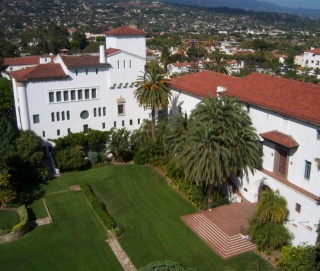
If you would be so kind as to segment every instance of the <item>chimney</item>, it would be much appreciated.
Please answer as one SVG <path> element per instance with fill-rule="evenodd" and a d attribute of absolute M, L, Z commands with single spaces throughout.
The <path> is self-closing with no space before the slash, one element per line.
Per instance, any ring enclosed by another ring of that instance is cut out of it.
<path fill-rule="evenodd" d="M 105 46 L 104 45 L 100 45 L 99 48 L 99 62 L 102 63 L 106 63 L 106 62 Z"/>

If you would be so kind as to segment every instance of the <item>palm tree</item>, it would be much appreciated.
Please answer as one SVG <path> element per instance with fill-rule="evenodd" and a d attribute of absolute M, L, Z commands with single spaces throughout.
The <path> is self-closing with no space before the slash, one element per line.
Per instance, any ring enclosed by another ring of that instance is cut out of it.
<path fill-rule="evenodd" d="M 181 145 L 181 149 L 177 148 L 175 149 L 179 165 L 184 168 L 187 179 L 194 180 L 198 183 L 205 182 L 208 188 L 209 196 L 209 202 L 212 187 L 222 184 L 228 178 L 232 172 L 249 169 L 253 170 L 254 167 L 258 166 L 261 153 L 260 151 L 258 137 L 251 125 L 250 119 L 240 102 L 233 98 L 222 96 L 216 99 L 212 98 L 206 99 L 199 103 L 195 110 L 191 113 L 188 129 L 184 136 L 185 144 Z"/>
<path fill-rule="evenodd" d="M 280 197 L 279 191 L 275 191 L 268 192 L 270 191 L 265 191 L 261 193 L 261 196 L 258 202 L 256 213 L 262 222 L 264 222 L 283 223 L 287 215 L 287 203 L 285 199 L 281 196 Z"/>
<path fill-rule="evenodd" d="M 168 82 L 164 79 L 162 74 L 160 72 L 160 66 L 153 66 L 151 67 L 147 67 L 146 71 L 143 76 L 139 76 L 137 80 L 138 87 L 133 94 L 138 101 L 140 105 L 142 105 L 146 108 L 151 108 L 152 112 L 152 137 L 155 142 L 156 140 L 156 132 L 155 128 L 156 124 L 156 118 L 155 113 L 156 109 L 160 109 L 161 108 L 166 109 L 171 99 L 171 91 L 169 87 Z"/>
<path fill-rule="evenodd" d="M 227 67 L 227 61 L 223 59 L 223 52 L 222 54 L 218 48 L 211 54 L 211 56 L 213 63 L 207 65 L 207 69 L 212 71 L 224 74 L 229 75 L 229 71 Z"/>

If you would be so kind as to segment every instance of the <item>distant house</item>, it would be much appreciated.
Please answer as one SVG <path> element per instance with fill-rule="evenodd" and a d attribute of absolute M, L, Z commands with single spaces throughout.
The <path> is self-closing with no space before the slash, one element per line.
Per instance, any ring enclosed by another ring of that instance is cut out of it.
<path fill-rule="evenodd" d="M 320 218 L 320 172 L 314 159 L 320 156 L 320 110 L 319 105 L 316 101 L 320 100 L 320 87 L 309 83 L 305 83 L 258 73 L 254 73 L 242 78 L 238 78 L 208 71 L 204 71 L 171 79 L 170 84 L 173 92 L 172 99 L 169 109 L 171 115 L 179 113 L 190 113 L 201 100 L 210 96 L 215 97 L 222 95 L 234 97 L 241 100 L 251 119 L 263 146 L 263 154 L 261 168 L 256 168 L 253 174 L 249 173 L 244 175 L 231 174 L 230 185 L 238 190 L 246 200 L 256 203 L 262 190 L 279 190 L 280 194 L 287 200 L 289 212 L 288 218 L 284 225 L 294 234 L 293 245 L 297 245 L 303 242 L 314 245 L 317 237 L 317 229 Z"/>
<path fill-rule="evenodd" d="M 316 69 L 320 69 L 320 48 L 316 48 L 304 52 L 303 64 L 302 67 L 309 68 L 311 69 L 311 72 L 308 74 L 314 74 L 314 72 Z M 318 75 L 318 78 L 320 78 L 320 75 Z"/>
<path fill-rule="evenodd" d="M 172 63 L 167 65 L 167 72 L 169 76 L 172 76 L 174 74 L 188 73 L 195 69 L 195 63 L 193 62 L 175 62 L 177 63 Z"/>

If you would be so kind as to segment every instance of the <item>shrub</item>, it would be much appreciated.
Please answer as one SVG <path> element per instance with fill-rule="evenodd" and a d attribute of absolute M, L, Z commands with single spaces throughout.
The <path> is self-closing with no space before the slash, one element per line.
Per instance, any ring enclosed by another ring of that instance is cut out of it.
<path fill-rule="evenodd" d="M 90 151 L 88 155 L 88 157 L 91 162 L 92 163 L 94 164 L 99 162 L 99 154 L 96 152 L 94 152 Z"/>
<path fill-rule="evenodd" d="M 133 160 L 136 165 L 142 165 L 146 164 L 147 158 L 145 154 L 143 153 L 137 152 L 139 153 L 136 153 L 133 159 Z"/>
<path fill-rule="evenodd" d="M 13 227 L 12 232 L 15 232 L 20 231 L 26 227 L 29 222 L 28 214 L 25 205 L 23 205 L 17 208 L 17 213 L 18 213 L 20 218 L 20 222 L 16 225 Z"/>
<path fill-rule="evenodd" d="M 180 263 L 167 260 L 163 261 L 158 261 L 151 263 L 144 267 L 139 269 L 139 271 L 195 271 L 198 269 L 191 268 L 187 268 L 185 267 L 181 264 Z"/>
<path fill-rule="evenodd" d="M 85 158 L 85 154 L 83 150 L 83 147 L 79 146 L 74 146 L 76 147 L 71 147 L 59 150 L 55 155 L 55 159 L 57 166 L 61 171 L 80 170 L 88 168 L 90 165 L 90 160 L 89 160 Z"/>
<path fill-rule="evenodd" d="M 206 205 L 205 204 L 205 198 L 201 190 L 201 188 L 197 187 L 195 183 L 187 182 L 183 180 L 179 179 L 177 180 L 173 179 L 172 181 L 172 185 L 185 195 L 188 200 L 198 208 L 201 209 L 205 209 Z"/>
<path fill-rule="evenodd" d="M 87 184 L 84 184 L 80 185 L 83 192 L 85 196 L 96 213 L 107 230 L 112 230 L 116 228 L 116 224 L 114 220 L 109 214 L 106 209 L 106 207 L 104 203 L 95 195 L 91 187 Z"/>

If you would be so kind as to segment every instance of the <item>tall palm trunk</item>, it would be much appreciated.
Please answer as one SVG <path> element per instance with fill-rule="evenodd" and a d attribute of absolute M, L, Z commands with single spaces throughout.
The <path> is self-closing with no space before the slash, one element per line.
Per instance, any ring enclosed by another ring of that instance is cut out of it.
<path fill-rule="evenodd" d="M 152 138 L 155 143 L 156 141 L 156 120 L 155 113 L 155 109 L 152 109 L 152 126 L 151 124 L 152 130 Z"/>

